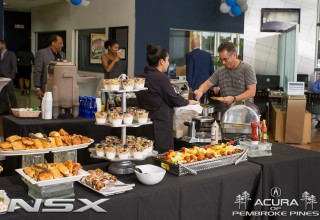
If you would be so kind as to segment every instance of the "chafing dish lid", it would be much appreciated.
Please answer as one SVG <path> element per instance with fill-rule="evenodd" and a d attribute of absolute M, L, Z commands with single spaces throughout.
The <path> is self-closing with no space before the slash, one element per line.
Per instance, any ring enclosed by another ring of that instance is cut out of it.
<path fill-rule="evenodd" d="M 191 119 L 198 121 L 197 120 L 201 122 L 212 122 L 213 123 L 214 122 L 214 118 L 207 116 L 196 116 Z"/>
<path fill-rule="evenodd" d="M 222 118 L 222 123 L 225 124 L 251 124 L 251 122 L 260 122 L 260 114 L 258 108 L 252 103 L 248 101 L 244 102 L 246 103 L 236 103 L 228 109 L 225 113 Z"/>

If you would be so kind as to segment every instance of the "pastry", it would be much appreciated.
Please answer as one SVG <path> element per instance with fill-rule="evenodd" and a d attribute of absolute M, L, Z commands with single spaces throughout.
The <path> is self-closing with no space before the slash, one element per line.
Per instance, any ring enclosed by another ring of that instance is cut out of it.
<path fill-rule="evenodd" d="M 71 160 L 69 160 L 63 163 L 65 166 L 66 166 L 70 173 L 72 173 L 74 162 Z"/>
<path fill-rule="evenodd" d="M 43 147 L 41 141 L 38 139 L 32 139 L 34 142 L 35 147 L 38 149 L 43 149 Z"/>
<path fill-rule="evenodd" d="M 59 131 L 60 136 L 69 136 L 69 135 L 65 130 L 61 128 Z"/>
<path fill-rule="evenodd" d="M 74 163 L 73 167 L 72 172 L 73 175 L 77 175 L 79 171 L 82 167 L 80 163 Z"/>
<path fill-rule="evenodd" d="M 80 134 L 80 136 L 82 143 L 88 143 L 92 140 L 91 139 L 85 136 L 81 136 Z"/>
<path fill-rule="evenodd" d="M 82 141 L 79 135 L 75 135 L 75 134 L 71 137 L 72 143 L 72 145 L 77 145 L 82 144 Z"/>
<path fill-rule="evenodd" d="M 17 135 L 11 135 L 13 136 L 8 136 L 10 137 L 6 138 L 6 141 L 11 142 L 17 141 L 21 140 L 21 137 Z"/>
<path fill-rule="evenodd" d="M 53 178 L 53 176 L 51 172 L 49 171 L 43 171 L 39 172 L 38 180 L 40 181 L 47 180 L 52 180 Z"/>
<path fill-rule="evenodd" d="M 1 142 L 0 144 L 0 148 L 3 149 L 7 149 L 12 148 L 12 144 L 10 142 L 4 141 L 6 142 Z"/>
<path fill-rule="evenodd" d="M 10 143 L 12 144 L 12 148 L 15 150 L 25 150 L 26 148 L 26 146 L 21 142 L 23 141 L 17 141 Z"/>
<path fill-rule="evenodd" d="M 72 145 L 72 141 L 69 135 L 65 136 L 61 136 L 61 141 L 62 139 L 63 143 L 66 143 L 63 145 L 68 146 Z"/>
<path fill-rule="evenodd" d="M 34 145 L 34 142 L 31 138 L 27 137 L 22 137 L 22 143 L 29 146 L 32 145 Z"/>
<path fill-rule="evenodd" d="M 49 170 L 50 170 L 54 178 L 54 179 L 63 178 L 64 177 L 62 173 L 60 171 L 56 166 L 49 166 Z"/>
<path fill-rule="evenodd" d="M 44 140 L 40 140 L 41 144 L 42 144 L 43 148 L 51 148 L 51 143 Z"/>
<path fill-rule="evenodd" d="M 58 163 L 56 166 L 64 176 L 68 176 L 72 175 L 69 171 L 67 167 L 62 163 Z"/>
<path fill-rule="evenodd" d="M 26 150 L 31 150 L 38 149 L 34 146 L 36 145 L 26 145 Z"/>
<path fill-rule="evenodd" d="M 49 138 L 51 142 L 51 146 L 52 148 L 56 148 L 57 146 L 55 140 L 55 138 L 53 137 L 49 137 Z"/>
<path fill-rule="evenodd" d="M 63 146 L 63 143 L 60 136 L 55 136 L 54 139 L 57 147 Z"/>
<path fill-rule="evenodd" d="M 36 171 L 30 167 L 24 167 L 23 170 L 28 176 L 36 180 L 37 178 Z"/>
<path fill-rule="evenodd" d="M 60 136 L 59 132 L 55 131 L 51 131 L 49 134 L 49 137 L 53 137 Z"/>

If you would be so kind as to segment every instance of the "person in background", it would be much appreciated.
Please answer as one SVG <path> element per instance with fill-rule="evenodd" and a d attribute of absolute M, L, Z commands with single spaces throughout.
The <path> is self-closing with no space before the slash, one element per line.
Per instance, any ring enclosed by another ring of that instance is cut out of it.
<path fill-rule="evenodd" d="M 198 101 L 206 91 L 214 85 L 219 85 L 216 87 L 214 87 L 214 92 L 217 93 L 220 91 L 221 97 L 222 95 L 221 101 L 224 105 L 223 110 L 224 111 L 234 102 L 241 100 L 249 100 L 253 101 L 256 91 L 256 83 L 257 85 L 256 75 L 254 69 L 248 64 L 242 61 L 237 58 L 236 49 L 235 45 L 230 42 L 223 42 L 218 48 L 219 57 L 222 62 L 224 66 L 218 69 L 211 75 L 209 79 L 204 82 L 199 88 L 200 89 L 193 91 Z"/>
<path fill-rule="evenodd" d="M 15 75 L 17 71 L 17 61 L 15 53 L 8 50 L 7 51 L 6 43 L 4 40 L 0 40 L 1 61 L 0 70 L 0 76 L 3 77 L 9 78 L 12 80 L 2 89 L 1 93 L 1 97 L 0 100 L 5 104 L 1 104 L 2 112 L 5 113 L 9 113 L 10 108 L 17 108 L 17 100 L 14 91 L 13 81 L 15 77 Z"/>
<path fill-rule="evenodd" d="M 178 107 L 185 106 L 189 104 L 196 104 L 197 102 L 193 100 L 186 100 L 175 92 L 171 83 L 166 74 L 169 64 L 169 54 L 167 50 L 157 45 L 147 45 L 147 61 L 148 63 L 140 77 L 145 78 L 145 85 L 149 90 L 140 91 L 136 93 L 138 104 L 149 112 L 149 116 L 153 123 L 152 125 L 153 129 L 150 136 L 155 140 L 155 149 L 160 153 L 161 153 L 174 148 L 173 137 L 173 119 L 174 107 Z"/>
<path fill-rule="evenodd" d="M 47 83 L 47 78 L 48 66 L 51 61 L 60 61 L 65 59 L 65 54 L 62 50 L 63 46 L 64 46 L 62 37 L 54 34 L 49 37 L 49 46 L 46 48 L 42 49 L 37 52 L 35 57 L 34 72 L 34 86 L 36 89 L 36 97 L 41 100 L 45 91 L 45 87 Z"/>
<path fill-rule="evenodd" d="M 192 51 L 186 54 L 186 78 L 189 85 L 192 89 L 194 91 L 198 89 L 202 83 L 206 81 L 211 75 L 214 71 L 214 66 L 211 55 L 207 52 L 200 49 L 200 42 L 198 38 L 194 38 L 193 40 L 192 38 L 191 45 Z M 204 103 L 205 96 L 204 94 L 201 98 L 201 103 Z"/>
<path fill-rule="evenodd" d="M 29 50 L 28 45 L 24 45 L 21 50 L 20 49 L 17 53 L 17 65 L 19 81 L 20 93 L 20 95 L 24 95 L 25 94 L 29 95 L 30 83 L 32 68 L 32 64 L 33 66 L 35 61 L 33 53 Z M 26 89 L 25 91 L 24 93 L 24 89 Z"/>
<path fill-rule="evenodd" d="M 120 60 L 121 55 L 122 57 L 122 51 L 119 50 L 119 45 L 118 41 L 114 40 L 107 40 L 104 44 L 104 48 L 108 51 L 107 53 L 102 55 L 101 57 L 102 65 L 104 72 L 104 78 L 106 79 L 110 79 L 119 77 L 122 73 L 122 66 Z"/>
<path fill-rule="evenodd" d="M 311 92 L 318 94 L 320 94 L 320 79 L 319 79 L 315 81 L 311 88 Z M 318 121 L 315 127 L 316 128 L 320 128 L 320 115 L 317 115 L 317 121 Z"/>

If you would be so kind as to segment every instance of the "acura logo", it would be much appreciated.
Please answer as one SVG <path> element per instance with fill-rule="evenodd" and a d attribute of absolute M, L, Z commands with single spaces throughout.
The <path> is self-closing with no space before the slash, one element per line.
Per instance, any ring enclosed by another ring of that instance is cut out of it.
<path fill-rule="evenodd" d="M 271 196 L 275 198 L 282 196 L 281 195 L 281 189 L 278 187 L 273 187 L 270 191 Z"/>

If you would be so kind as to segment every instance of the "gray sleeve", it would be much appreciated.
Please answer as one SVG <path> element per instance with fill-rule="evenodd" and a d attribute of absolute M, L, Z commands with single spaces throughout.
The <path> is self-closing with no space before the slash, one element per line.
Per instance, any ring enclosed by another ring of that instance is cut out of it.
<path fill-rule="evenodd" d="M 246 64 L 245 73 L 244 72 L 245 76 L 245 84 L 246 86 L 254 84 L 257 84 L 257 81 L 255 72 L 252 66 L 248 64 Z"/>
<path fill-rule="evenodd" d="M 218 68 L 214 73 L 213 72 L 211 76 L 210 76 L 208 80 L 214 85 L 220 84 L 219 83 L 218 77 L 220 70 L 220 68 Z"/>

